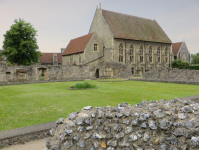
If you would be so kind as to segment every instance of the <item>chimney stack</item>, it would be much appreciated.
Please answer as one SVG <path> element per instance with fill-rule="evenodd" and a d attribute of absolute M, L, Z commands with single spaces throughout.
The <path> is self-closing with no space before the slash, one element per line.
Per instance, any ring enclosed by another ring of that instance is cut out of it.
<path fill-rule="evenodd" d="M 64 52 L 66 48 L 61 48 L 61 53 L 63 53 Z"/>

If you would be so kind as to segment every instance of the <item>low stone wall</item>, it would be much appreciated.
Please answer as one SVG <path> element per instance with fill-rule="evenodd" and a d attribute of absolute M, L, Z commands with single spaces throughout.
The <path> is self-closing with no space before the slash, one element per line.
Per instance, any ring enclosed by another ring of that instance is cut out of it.
<path fill-rule="evenodd" d="M 85 107 L 80 111 L 69 114 L 67 118 L 60 118 L 57 122 L 57 128 L 50 130 L 51 135 L 54 137 L 46 140 L 46 150 L 64 150 L 68 149 L 73 150 L 100 150 L 104 149 L 111 150 L 195 150 L 199 148 L 199 126 L 198 122 L 199 116 L 199 104 L 190 100 L 180 100 L 176 97 L 174 100 L 166 101 L 163 99 L 159 101 L 152 101 L 148 102 L 144 100 L 140 103 L 133 106 L 126 103 L 119 104 L 117 107 L 112 107 L 108 106 L 104 107 L 97 107 L 93 108 L 90 106 Z"/>
<path fill-rule="evenodd" d="M 175 69 L 165 68 L 160 68 L 152 70 L 149 71 L 144 74 L 143 79 L 150 80 L 156 80 L 173 81 L 179 81 L 190 82 L 188 81 L 193 82 L 199 82 L 199 70 L 193 70 L 183 69 L 179 69 L 173 68 Z"/>

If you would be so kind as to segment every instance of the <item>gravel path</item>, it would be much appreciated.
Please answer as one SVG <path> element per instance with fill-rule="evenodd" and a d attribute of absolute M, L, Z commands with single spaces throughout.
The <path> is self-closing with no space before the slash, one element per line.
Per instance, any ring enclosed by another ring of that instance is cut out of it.
<path fill-rule="evenodd" d="M 30 141 L 32 142 L 27 142 L 24 144 L 13 145 L 2 149 L 3 150 L 42 150 L 46 148 L 46 139 L 39 139 L 41 140 Z"/>

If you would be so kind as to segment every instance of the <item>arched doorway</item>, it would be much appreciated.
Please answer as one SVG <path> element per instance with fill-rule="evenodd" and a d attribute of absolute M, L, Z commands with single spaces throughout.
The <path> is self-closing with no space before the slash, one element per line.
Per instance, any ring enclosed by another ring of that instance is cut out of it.
<path fill-rule="evenodd" d="M 96 78 L 99 78 L 99 69 L 97 69 L 95 75 Z"/>

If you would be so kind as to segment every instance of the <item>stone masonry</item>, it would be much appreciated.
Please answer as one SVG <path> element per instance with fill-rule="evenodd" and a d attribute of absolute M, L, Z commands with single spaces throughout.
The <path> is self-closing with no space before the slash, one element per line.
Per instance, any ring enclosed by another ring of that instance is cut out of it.
<path fill-rule="evenodd" d="M 173 69 L 169 68 L 171 69 L 165 68 L 159 68 L 157 69 L 151 70 L 145 73 L 143 77 L 143 79 L 153 80 L 157 80 L 172 81 L 186 81 L 199 82 L 199 70 L 195 70 L 181 69 L 177 69 L 175 68 Z"/>
<path fill-rule="evenodd" d="M 140 103 L 132 106 L 124 102 L 116 107 L 112 107 L 108 106 L 104 107 L 97 107 L 93 108 L 90 106 L 85 107 L 80 111 L 69 114 L 67 118 L 61 118 L 57 120 L 57 129 L 51 129 L 50 132 L 53 137 L 46 140 L 46 144 L 47 148 L 44 150 L 104 150 L 102 149 L 111 150 L 195 150 L 199 148 L 199 126 L 198 122 L 199 116 L 199 104 L 190 100 L 180 100 L 176 97 L 174 100 L 166 101 L 163 99 L 159 101 L 152 101 L 148 102 L 144 100 Z"/>

